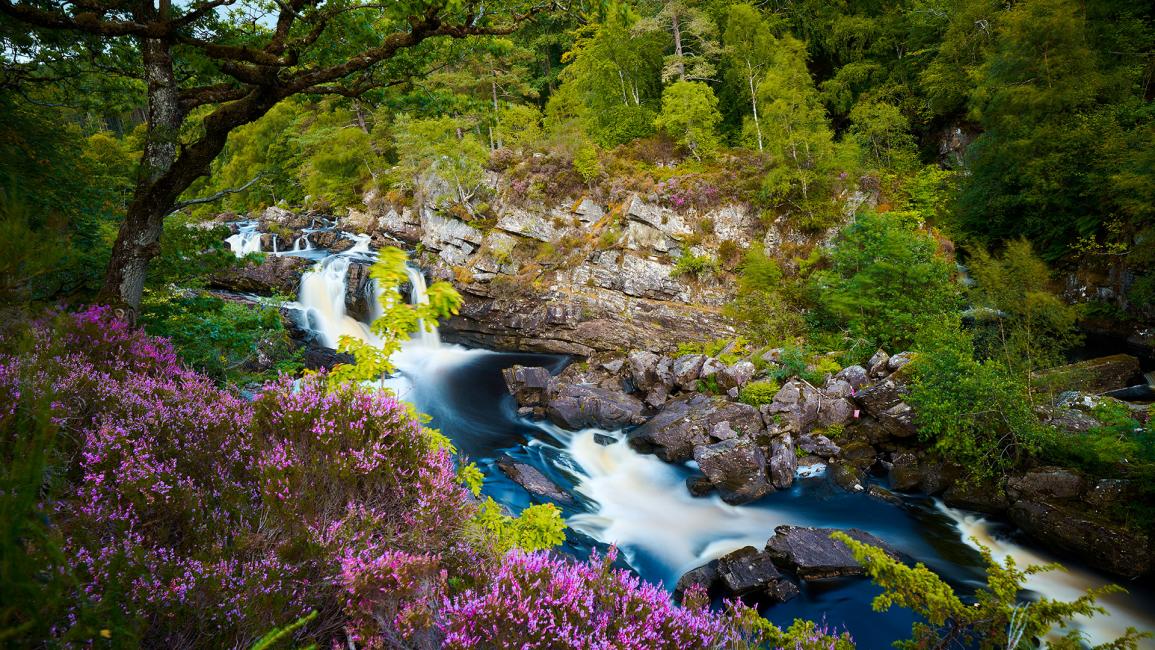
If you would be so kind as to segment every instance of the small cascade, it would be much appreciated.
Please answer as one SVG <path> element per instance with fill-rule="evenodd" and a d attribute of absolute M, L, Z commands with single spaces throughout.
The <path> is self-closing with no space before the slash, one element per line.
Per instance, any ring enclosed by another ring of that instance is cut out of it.
<path fill-rule="evenodd" d="M 258 230 L 258 223 L 255 221 L 245 221 L 237 224 L 238 228 L 238 232 L 225 239 L 234 254 L 239 257 L 252 253 L 256 253 L 261 251 L 261 242 L 262 234 Z"/>
<path fill-rule="evenodd" d="M 275 254 L 279 253 L 278 246 L 278 236 L 274 233 L 272 236 L 272 241 L 273 253 Z"/>
<path fill-rule="evenodd" d="M 937 507 L 955 523 L 965 543 L 977 550 L 980 544 L 990 550 L 995 561 L 1002 563 L 1008 557 L 1013 558 L 1017 567 L 1021 569 L 1029 565 L 1042 565 L 1056 561 L 1044 553 L 1023 547 L 1006 538 L 993 523 L 979 515 L 958 510 L 937 502 Z M 1092 618 L 1076 617 L 1075 621 L 1093 644 L 1107 643 L 1124 634 L 1129 626 L 1142 630 L 1150 628 L 1150 614 L 1143 611 L 1141 604 L 1120 594 L 1111 594 L 1098 598 L 1098 604 L 1106 609 L 1107 613 Z M 1026 588 L 1048 598 L 1069 601 L 1079 598 L 1089 588 L 1104 586 L 1108 581 L 1088 571 L 1074 566 L 1059 570 L 1028 575 L 1025 584 Z"/>
<path fill-rule="evenodd" d="M 350 264 L 355 258 L 350 255 L 340 254 L 327 257 L 301 278 L 298 302 L 302 306 L 308 328 L 316 332 L 326 347 L 336 348 L 342 336 L 349 336 L 375 346 L 380 345 L 380 340 L 370 329 L 368 325 L 348 315 L 345 304 L 347 272 Z"/>
<path fill-rule="evenodd" d="M 406 270 L 411 287 L 410 304 L 415 305 L 428 304 L 427 284 L 423 272 L 416 265 L 408 264 Z M 414 333 L 414 338 L 420 342 L 424 347 L 437 348 L 441 345 L 439 332 L 436 325 L 429 326 L 423 318 L 419 322 L 418 331 Z"/>

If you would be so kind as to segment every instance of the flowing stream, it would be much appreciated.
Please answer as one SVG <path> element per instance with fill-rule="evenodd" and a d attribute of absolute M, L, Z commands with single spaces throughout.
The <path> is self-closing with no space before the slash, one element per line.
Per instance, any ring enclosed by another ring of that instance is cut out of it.
<path fill-rule="evenodd" d="M 925 563 L 964 596 L 985 583 L 982 561 L 972 538 L 991 549 L 996 559 L 1013 557 L 1020 566 L 1054 561 L 1049 555 L 1016 542 L 1011 529 L 924 497 L 905 497 L 899 506 L 833 487 L 821 470 L 800 476 L 792 488 L 772 494 L 752 505 L 730 506 L 717 497 L 695 498 L 686 490 L 685 479 L 693 473 L 692 465 L 676 466 L 631 450 L 620 431 L 569 431 L 519 417 L 500 370 L 515 364 L 544 366 L 558 372 L 569 360 L 555 355 L 496 352 L 442 344 L 436 329 L 422 330 L 393 357 L 399 375 L 387 382 L 388 387 L 432 417 L 432 425 L 441 429 L 486 475 L 485 492 L 515 512 L 540 500 L 506 477 L 496 465 L 504 457 L 534 466 L 574 498 L 572 503 L 560 505 L 568 524 L 566 550 L 578 556 L 616 543 L 626 563 L 644 577 L 672 586 L 683 572 L 748 544 L 759 548 L 783 524 L 865 529 L 888 541 L 910 559 Z M 873 613 L 870 601 L 880 590 L 863 578 L 841 578 L 801 584 L 802 596 L 762 611 L 773 622 L 786 626 L 796 618 L 824 619 L 835 628 L 847 627 L 861 648 L 884 648 L 909 634 L 914 615 L 897 607 L 886 613 Z M 342 335 L 378 343 L 367 324 L 349 315 L 345 309 L 347 272 L 352 263 L 371 263 L 375 257 L 364 235 L 345 235 L 357 243 L 338 255 L 305 248 L 300 240 L 285 255 L 299 255 L 319 260 L 301 279 L 297 308 L 303 325 L 314 331 L 325 345 L 335 346 Z M 1155 630 L 1155 593 L 1150 584 L 1131 584 L 1131 593 L 1101 600 L 1110 613 L 1079 624 L 1092 642 L 1105 642 L 1130 627 Z M 1031 575 L 1026 586 L 1037 595 L 1072 600 L 1086 588 L 1109 583 L 1109 578 L 1067 561 L 1068 571 Z M 414 266 L 409 267 L 410 302 L 426 300 L 424 274 Z M 244 231 L 229 240 L 235 251 L 246 246 L 251 235 Z"/>

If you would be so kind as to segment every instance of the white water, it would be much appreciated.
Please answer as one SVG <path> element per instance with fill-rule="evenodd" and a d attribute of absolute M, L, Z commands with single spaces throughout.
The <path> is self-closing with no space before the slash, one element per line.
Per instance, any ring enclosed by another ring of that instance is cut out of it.
<path fill-rule="evenodd" d="M 951 508 L 939 502 L 937 506 L 947 516 L 955 522 L 965 543 L 978 551 L 979 544 L 990 549 L 994 559 L 1001 563 L 1008 557 L 1012 557 L 1020 570 L 1026 566 L 1049 564 L 1057 560 L 1044 553 L 1020 546 L 998 534 L 993 524 L 981 516 Z M 1124 635 L 1129 626 L 1141 630 L 1149 629 L 1151 612 L 1145 612 L 1123 594 L 1115 594 L 1099 598 L 1097 603 L 1109 613 L 1091 618 L 1079 617 L 1075 620 L 1092 644 L 1106 643 Z M 1084 594 L 1087 589 L 1105 586 L 1109 582 L 1090 572 L 1075 567 L 1027 576 L 1026 588 L 1044 597 L 1056 600 L 1072 601 Z M 1150 647 L 1151 640 L 1140 641 L 1142 647 Z"/>
<path fill-rule="evenodd" d="M 229 245 L 231 250 L 237 257 L 241 257 L 247 254 L 261 252 L 261 239 L 262 235 L 257 229 L 258 225 L 256 221 L 246 221 L 238 224 L 238 232 L 232 235 L 225 240 Z"/>
<path fill-rule="evenodd" d="M 368 325 L 347 314 L 345 304 L 346 278 L 349 265 L 354 259 L 351 255 L 340 254 L 327 257 L 311 270 L 302 275 L 298 300 L 303 310 L 309 329 L 316 331 L 324 346 L 336 349 L 342 336 L 348 336 L 374 346 L 381 346 L 381 341 L 370 329 Z"/>

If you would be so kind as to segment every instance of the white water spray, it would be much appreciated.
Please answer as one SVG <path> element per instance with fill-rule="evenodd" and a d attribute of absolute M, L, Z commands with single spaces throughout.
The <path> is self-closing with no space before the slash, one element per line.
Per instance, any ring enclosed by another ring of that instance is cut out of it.
<path fill-rule="evenodd" d="M 259 224 L 255 221 L 246 221 L 238 224 L 238 232 L 225 239 L 234 254 L 239 257 L 252 253 L 256 253 L 261 251 L 261 242 L 262 234 L 257 229 Z"/>

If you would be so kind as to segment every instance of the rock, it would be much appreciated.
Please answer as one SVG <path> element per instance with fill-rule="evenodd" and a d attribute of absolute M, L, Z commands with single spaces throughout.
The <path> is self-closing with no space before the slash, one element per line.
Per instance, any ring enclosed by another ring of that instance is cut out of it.
<path fill-rule="evenodd" d="M 345 353 L 339 353 L 332 349 L 320 346 L 310 345 L 304 349 L 303 356 L 303 362 L 306 369 L 313 370 L 330 369 L 339 364 L 354 364 L 356 360 L 351 354 Z"/>
<path fill-rule="evenodd" d="M 750 438 L 733 438 L 713 444 L 696 446 L 693 451 L 694 457 L 703 473 L 718 490 L 722 499 L 728 503 L 737 505 L 753 501 L 773 491 L 773 488 L 766 479 L 766 461 L 762 452 Z"/>
<path fill-rule="evenodd" d="M 861 366 L 857 365 L 845 367 L 835 375 L 835 379 L 843 380 L 847 382 L 856 390 L 867 383 L 869 379 L 868 371 Z"/>
<path fill-rule="evenodd" d="M 865 571 L 854 558 L 850 550 L 845 544 L 830 537 L 838 529 L 779 526 L 775 530 L 775 535 L 767 541 L 766 551 L 777 565 L 787 568 L 803 579 L 808 580 L 851 575 L 864 575 Z M 854 540 L 878 547 L 897 559 L 897 553 L 880 538 L 859 529 L 841 530 Z"/>
<path fill-rule="evenodd" d="M 849 381 L 836 377 L 832 377 L 826 383 L 822 390 L 824 400 L 827 399 L 831 400 L 839 398 L 849 398 L 854 394 L 855 389 Z"/>
<path fill-rule="evenodd" d="M 657 384 L 647 393 L 643 403 L 656 410 L 660 408 L 668 399 L 668 392 L 666 387 L 661 384 Z"/>
<path fill-rule="evenodd" d="M 249 261 L 243 266 L 225 271 L 212 277 L 209 282 L 209 287 L 244 293 L 251 293 L 261 295 L 271 295 L 278 294 L 296 296 L 301 276 L 312 263 L 302 258 L 290 256 L 267 255 L 258 263 Z"/>
<path fill-rule="evenodd" d="M 890 379 L 886 379 L 857 392 L 855 399 L 867 413 L 877 418 L 881 414 L 893 407 L 903 402 L 907 392 L 906 387 Z"/>
<path fill-rule="evenodd" d="M 1117 507 L 1131 499 L 1135 498 L 1134 489 L 1130 481 L 1119 479 L 1102 479 L 1097 481 L 1085 495 L 1084 501 L 1092 507 L 1101 511 Z"/>
<path fill-rule="evenodd" d="M 890 357 L 883 349 L 878 349 L 867 363 L 868 372 L 870 377 L 878 378 L 886 375 L 888 371 L 887 365 Z"/>
<path fill-rule="evenodd" d="M 818 414 L 818 419 L 817 424 L 822 427 L 827 427 L 849 423 L 853 418 L 854 414 L 857 409 L 854 403 L 847 399 L 841 398 L 836 398 L 832 399 L 823 399 Z"/>
<path fill-rule="evenodd" d="M 865 490 L 862 481 L 864 474 L 860 469 L 853 465 L 839 461 L 830 461 L 827 466 L 831 479 L 836 485 L 849 492 L 861 492 Z"/>
<path fill-rule="evenodd" d="M 901 497 L 886 489 L 880 486 L 874 484 L 867 486 L 866 491 L 867 495 L 878 500 L 894 505 L 902 505 L 902 501 Z"/>
<path fill-rule="evenodd" d="M 732 552 L 719 559 L 717 570 L 721 585 L 730 593 L 739 596 L 761 592 L 776 602 L 783 602 L 798 594 L 797 587 L 779 571 L 768 553 L 762 552 L 751 546 L 747 546 Z"/>
<path fill-rule="evenodd" d="M 1033 373 L 1034 381 L 1057 392 L 1071 390 L 1097 394 L 1130 386 L 1131 380 L 1140 374 L 1140 364 L 1136 357 L 1125 354 L 1115 354 Z"/>
<path fill-rule="evenodd" d="M 694 475 L 686 479 L 687 488 L 691 495 L 695 497 L 703 497 L 708 495 L 715 491 L 715 487 L 706 476 L 698 475 Z"/>
<path fill-rule="evenodd" d="M 999 514 L 1005 511 L 1010 503 L 1002 487 L 993 481 L 973 482 L 964 482 L 956 483 L 945 490 L 942 497 L 945 504 L 949 506 L 991 514 Z"/>
<path fill-rule="evenodd" d="M 673 374 L 671 369 L 672 361 L 668 358 L 646 351 L 637 351 L 629 353 L 626 363 L 633 384 L 642 392 L 647 392 L 657 386 L 661 386 L 667 390 L 673 386 L 674 382 Z"/>
<path fill-rule="evenodd" d="M 1012 522 L 1043 544 L 1058 551 L 1067 553 L 1090 565 L 1126 578 L 1135 578 L 1151 570 L 1153 557 L 1150 548 L 1151 540 L 1143 533 L 1098 519 L 1093 513 L 1087 513 L 1084 505 L 1060 505 L 1043 501 L 1018 501 L 1009 508 L 1008 515 Z"/>
<path fill-rule="evenodd" d="M 705 379 L 706 378 L 712 377 L 725 370 L 726 366 L 720 361 L 711 357 L 704 358 L 704 360 L 699 370 L 699 378 Z"/>
<path fill-rule="evenodd" d="M 950 461 L 944 461 L 940 459 L 924 458 L 919 465 L 922 476 L 921 486 L 923 491 L 930 495 L 939 495 L 957 483 L 965 474 L 964 469 L 957 464 Z"/>
<path fill-rule="evenodd" d="M 1083 478 L 1072 470 L 1054 467 L 1045 467 L 1031 470 L 1022 475 L 1010 477 L 1007 481 L 1007 494 L 1013 500 L 1030 500 L 1034 501 L 1053 498 L 1058 499 L 1073 499 L 1079 497 L 1086 486 Z"/>
<path fill-rule="evenodd" d="M 517 462 L 507 456 L 496 462 L 500 470 L 512 480 L 522 486 L 529 492 L 565 504 L 573 503 L 573 498 L 536 468 L 531 465 Z"/>
<path fill-rule="evenodd" d="M 546 414 L 552 422 L 568 429 L 577 429 L 596 427 L 609 430 L 621 428 L 640 421 L 643 408 L 641 401 L 634 397 L 594 386 L 575 384 L 565 384 L 550 398 L 546 407 Z"/>
<path fill-rule="evenodd" d="M 711 430 L 720 422 L 727 421 L 736 434 L 754 439 L 763 429 L 762 420 L 756 408 L 747 405 L 696 394 L 668 401 L 655 416 L 628 434 L 629 443 L 635 449 L 643 453 L 654 453 L 667 462 L 681 463 L 693 457 L 695 447 L 708 444 Z"/>
<path fill-rule="evenodd" d="M 889 471 L 889 479 L 892 489 L 905 492 L 917 489 L 922 482 L 923 478 L 919 460 L 912 452 L 903 452 L 893 456 L 891 460 L 892 465 Z"/>
<path fill-rule="evenodd" d="M 840 455 L 841 450 L 840 447 L 834 443 L 827 437 L 819 434 L 820 435 L 804 435 L 799 437 L 797 446 L 808 454 L 820 457 L 826 459 Z"/>
<path fill-rule="evenodd" d="M 508 368 L 503 369 L 502 373 L 509 391 L 520 406 L 544 406 L 548 402 L 551 374 L 546 368 L 515 365 Z"/>
<path fill-rule="evenodd" d="M 762 360 L 770 364 L 780 364 L 784 350 L 783 348 L 772 348 L 763 353 L 761 357 Z"/>
<path fill-rule="evenodd" d="M 890 357 L 887 362 L 887 370 L 892 373 L 895 372 L 909 364 L 913 359 L 914 353 L 907 351 L 905 351 Z"/>
<path fill-rule="evenodd" d="M 754 364 L 748 361 L 740 361 L 725 368 L 718 373 L 718 383 L 722 388 L 727 389 L 740 388 L 749 382 L 753 377 L 756 371 Z"/>
<path fill-rule="evenodd" d="M 772 485 L 778 489 L 786 489 L 792 485 L 797 466 L 797 460 L 792 435 L 788 432 L 774 439 L 771 445 L 771 455 L 769 463 L 769 474 Z"/>
<path fill-rule="evenodd" d="M 611 374 L 616 375 L 620 373 L 625 364 L 625 359 L 614 359 L 614 360 L 601 364 L 602 368 Z"/>
<path fill-rule="evenodd" d="M 795 380 L 785 384 L 775 396 L 771 404 L 762 407 L 763 416 L 768 427 L 773 422 L 789 430 L 799 433 L 806 433 L 812 424 L 817 421 L 819 405 L 821 397 L 817 390 L 805 383 Z"/>
<path fill-rule="evenodd" d="M 701 586 L 709 593 L 716 590 L 720 579 L 718 560 L 713 560 L 708 563 L 688 571 L 679 578 L 674 589 L 674 598 L 680 602 L 686 591 L 691 587 L 695 585 Z"/>
<path fill-rule="evenodd" d="M 737 437 L 738 434 L 733 429 L 728 421 L 722 421 L 715 425 L 710 431 L 711 437 L 720 441 L 727 440 Z"/>
<path fill-rule="evenodd" d="M 697 380 L 706 359 L 705 355 L 698 354 L 682 355 L 673 361 L 672 367 L 672 371 L 674 382 L 679 389 L 686 390 L 692 390 L 696 389 Z"/>
<path fill-rule="evenodd" d="M 545 242 L 557 241 L 558 236 L 557 230 L 546 215 L 534 214 L 516 207 L 507 207 L 502 213 L 496 224 L 496 228 L 521 236 Z"/>

